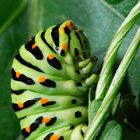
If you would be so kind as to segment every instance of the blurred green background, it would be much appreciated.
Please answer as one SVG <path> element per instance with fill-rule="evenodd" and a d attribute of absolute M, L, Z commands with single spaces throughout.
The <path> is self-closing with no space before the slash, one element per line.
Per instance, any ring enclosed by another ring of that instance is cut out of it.
<path fill-rule="evenodd" d="M 115 32 L 129 12 L 132 7 L 136 4 L 138 0 L 0 0 L 0 140 L 18 140 L 20 135 L 20 131 L 19 122 L 14 113 L 11 107 L 10 86 L 10 70 L 12 63 L 12 61 L 20 46 L 32 36 L 34 36 L 39 30 L 48 28 L 51 25 L 59 23 L 69 19 L 73 20 L 80 28 L 84 30 L 88 37 L 91 47 L 92 55 L 96 55 L 99 59 L 96 69 L 100 70 L 104 55 Z M 139 117 L 140 119 L 140 49 L 129 69 L 126 80 L 124 82 L 124 92 L 130 93 L 136 97 L 132 107 L 128 110 L 128 118 L 135 127 L 140 130 Z M 124 41 L 123 45 L 120 50 L 118 55 L 117 62 L 121 59 L 128 45 L 132 39 L 139 24 L 137 23 Z M 124 132 L 125 137 L 123 138 L 126 140 L 140 140 L 140 134 L 135 133 L 129 129 L 125 129 Z"/>

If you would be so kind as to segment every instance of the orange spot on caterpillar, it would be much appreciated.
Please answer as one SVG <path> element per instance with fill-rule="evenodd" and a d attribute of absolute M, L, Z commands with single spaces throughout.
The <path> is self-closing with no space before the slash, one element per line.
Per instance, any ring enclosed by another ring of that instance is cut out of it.
<path fill-rule="evenodd" d="M 44 77 L 39 77 L 38 80 L 38 82 L 43 83 L 41 82 L 45 82 L 46 78 Z"/>
<path fill-rule="evenodd" d="M 59 140 L 60 137 L 57 135 L 55 134 L 51 136 L 50 140 Z"/>
<path fill-rule="evenodd" d="M 46 98 L 42 98 L 41 100 L 40 98 L 40 103 L 43 104 L 47 103 L 48 101 L 48 99 Z"/>
<path fill-rule="evenodd" d="M 62 45 L 62 49 L 65 51 L 67 51 L 68 46 L 67 43 L 63 43 Z"/>
<path fill-rule="evenodd" d="M 65 25 L 70 29 L 74 28 L 73 27 L 73 23 L 74 22 L 70 21 Z"/>
<path fill-rule="evenodd" d="M 18 105 L 19 108 L 23 108 L 24 106 L 22 102 L 19 102 Z"/>
<path fill-rule="evenodd" d="M 29 126 L 25 128 L 26 132 L 30 133 L 30 127 Z"/>
<path fill-rule="evenodd" d="M 43 118 L 42 123 L 48 123 L 50 120 L 50 118 Z"/>
<path fill-rule="evenodd" d="M 53 54 L 49 54 L 48 56 L 49 60 L 51 60 L 55 57 L 54 56 Z"/>
<path fill-rule="evenodd" d="M 19 78 L 21 74 L 20 72 L 16 72 L 16 77 Z"/>
<path fill-rule="evenodd" d="M 32 45 L 32 49 L 36 48 L 37 46 L 38 45 L 34 44 Z"/>

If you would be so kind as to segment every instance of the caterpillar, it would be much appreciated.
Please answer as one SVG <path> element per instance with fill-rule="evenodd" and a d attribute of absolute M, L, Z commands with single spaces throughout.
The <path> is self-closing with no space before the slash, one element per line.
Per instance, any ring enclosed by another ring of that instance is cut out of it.
<path fill-rule="evenodd" d="M 89 43 L 87 37 L 70 19 L 60 24 L 49 27 L 47 30 L 41 31 L 39 32 L 27 42 L 20 47 L 19 51 L 15 57 L 12 64 L 11 73 L 11 90 L 12 106 L 16 114 L 20 121 L 22 135 L 28 140 L 83 140 L 85 133 L 87 129 L 87 112 L 88 92 L 90 87 L 94 85 L 96 77 L 92 70 L 95 65 L 97 60 L 95 57 L 91 57 Z"/>

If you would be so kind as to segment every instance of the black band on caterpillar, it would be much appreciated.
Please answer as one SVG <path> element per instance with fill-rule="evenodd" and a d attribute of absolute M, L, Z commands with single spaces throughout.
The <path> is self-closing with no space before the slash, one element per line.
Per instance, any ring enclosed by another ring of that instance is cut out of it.
<path fill-rule="evenodd" d="M 50 45 L 45 38 L 45 32 L 47 31 L 43 31 L 41 34 L 41 38 L 47 46 L 48 48 L 49 46 L 49 49 L 55 53 L 55 51 Z"/>

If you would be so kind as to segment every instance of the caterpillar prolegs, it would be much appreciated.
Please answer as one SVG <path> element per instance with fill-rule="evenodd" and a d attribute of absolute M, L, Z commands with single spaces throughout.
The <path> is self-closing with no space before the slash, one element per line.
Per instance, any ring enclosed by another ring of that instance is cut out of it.
<path fill-rule="evenodd" d="M 94 83 L 96 78 L 95 74 L 92 74 L 92 70 L 96 62 L 96 59 L 91 57 L 89 44 L 87 38 L 82 31 L 77 28 L 73 23 L 73 22 L 69 20 L 57 25 L 55 25 L 43 31 L 37 33 L 37 35 L 29 40 L 26 44 L 22 45 L 18 53 L 15 57 L 13 61 L 12 70 L 11 68 L 12 76 L 11 82 L 12 100 L 12 106 L 17 116 L 20 120 L 21 130 L 24 137 L 28 140 L 83 140 L 87 127 L 87 111 L 88 93 L 89 89 Z"/>

